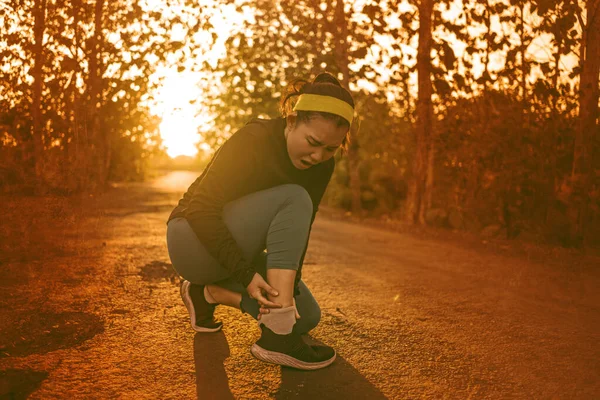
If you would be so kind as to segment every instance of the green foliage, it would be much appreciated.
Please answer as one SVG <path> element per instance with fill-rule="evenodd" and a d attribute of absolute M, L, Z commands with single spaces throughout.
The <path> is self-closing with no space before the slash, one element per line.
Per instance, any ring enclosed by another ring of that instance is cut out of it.
<path fill-rule="evenodd" d="M 566 59 L 578 53 L 581 41 L 578 25 L 582 12 L 577 2 L 476 0 L 464 2 L 459 14 L 449 19 L 443 15 L 454 2 L 448 1 L 435 2 L 433 17 L 433 38 L 431 60 L 432 99 L 436 117 L 433 134 L 436 157 L 433 164 L 434 188 L 429 219 L 438 225 L 478 231 L 489 226 L 511 237 L 527 232 L 561 241 L 567 197 L 564 184 L 571 170 L 578 108 L 577 85 L 580 68 L 565 65 Z M 409 1 L 412 9 L 402 5 L 403 12 L 396 12 L 401 2 L 391 1 L 384 7 L 378 2 L 367 2 L 361 6 L 347 4 L 350 57 L 352 61 L 351 84 L 356 89 L 361 81 L 376 83 L 377 93 L 356 90 L 357 108 L 362 125 L 356 138 L 362 207 L 374 214 L 400 215 L 406 195 L 408 181 L 413 177 L 412 159 L 415 152 L 414 123 L 417 103 L 415 86 L 416 58 L 415 46 L 419 23 L 418 2 Z M 226 57 L 212 71 L 222 79 L 224 89 L 213 101 L 218 132 L 228 132 L 240 126 L 252 115 L 275 116 L 283 88 L 292 78 L 308 76 L 323 69 L 339 73 L 335 52 L 336 27 L 332 26 L 334 2 L 321 3 L 304 1 L 274 5 L 268 1 L 258 1 L 244 5 L 255 7 L 257 17 L 228 40 Z M 345 159 L 341 157 L 326 196 L 329 204 L 349 209 L 351 204 L 348 167 Z M 546 36 L 545 59 L 538 54 L 531 55 L 541 34 Z M 400 26 L 390 24 L 395 19 Z"/>
<path fill-rule="evenodd" d="M 361 202 L 364 208 L 371 211 L 375 214 L 395 214 L 406 197 L 406 182 L 410 153 L 413 147 L 410 123 L 398 118 L 393 114 L 384 98 L 374 95 L 363 95 L 357 95 L 355 99 L 357 106 L 361 111 L 359 115 L 360 125 L 357 136 L 359 152 L 359 171 L 361 178 Z M 338 161 L 333 179 L 328 189 L 326 199 L 329 205 L 350 209 L 351 203 L 351 195 L 349 187 L 349 178 L 346 160 L 338 154 Z"/>
<path fill-rule="evenodd" d="M 433 207 L 448 210 L 452 208 L 459 210 L 467 220 L 479 227 L 500 224 L 504 226 L 509 237 L 514 237 L 524 231 L 541 234 L 554 241 L 564 240 L 560 235 L 563 218 L 557 218 L 556 213 L 564 213 L 565 203 L 559 185 L 571 173 L 573 136 L 577 121 L 567 112 L 562 113 L 554 112 L 549 118 L 543 115 L 543 103 L 533 104 L 540 108 L 523 114 L 521 102 L 504 92 L 489 92 L 484 96 L 463 100 L 450 110 L 440 125 L 440 133 L 438 137 L 437 180 Z"/>
<path fill-rule="evenodd" d="M 148 108 L 144 105 L 152 88 L 147 78 L 168 54 L 168 30 L 172 21 L 159 14 L 147 13 L 138 2 L 105 1 L 101 2 L 66 2 L 10 1 L 3 4 L 2 17 L 5 22 L 0 33 L 0 41 L 3 45 L 2 60 L 2 79 L 0 83 L 0 119 L 5 136 L 12 140 L 0 142 L 0 153 L 13 153 L 14 157 L 3 159 L 2 169 L 17 171 L 14 185 L 29 183 L 37 186 L 39 191 L 49 190 L 71 192 L 102 187 L 108 178 L 140 176 L 139 167 L 151 152 L 150 148 L 160 144 L 156 137 L 158 123 L 150 117 Z M 32 29 L 34 10 L 40 6 L 45 18 L 41 59 L 42 65 L 40 77 L 32 74 L 35 47 Z M 34 94 L 32 80 L 43 81 L 41 97 L 41 132 L 42 148 L 34 152 L 31 121 L 33 117 L 32 100 Z M 119 159 L 119 173 L 110 161 Z M 41 171 L 34 172 L 33 164 L 44 166 Z M 8 143 L 19 150 L 6 148 Z"/>
<path fill-rule="evenodd" d="M 242 125 L 252 116 L 279 116 L 279 102 L 287 84 L 296 78 L 309 79 L 323 69 L 337 75 L 341 73 L 340 60 L 335 57 L 337 27 L 334 22 L 334 4 L 309 1 L 273 3 L 269 0 L 260 0 L 251 2 L 244 2 L 239 11 L 251 7 L 254 11 L 254 19 L 248 22 L 226 42 L 227 54 L 212 70 L 220 80 L 223 88 L 211 101 L 211 109 L 214 113 L 217 131 L 228 133 Z M 384 33 L 386 26 L 379 21 L 384 14 L 380 5 L 373 2 L 364 7 L 358 18 L 349 21 L 349 60 L 360 62 L 367 54 L 371 46 L 375 45 L 374 33 Z M 370 64 L 361 63 L 351 75 L 350 86 L 355 85 L 360 79 L 373 80 L 378 76 Z"/>

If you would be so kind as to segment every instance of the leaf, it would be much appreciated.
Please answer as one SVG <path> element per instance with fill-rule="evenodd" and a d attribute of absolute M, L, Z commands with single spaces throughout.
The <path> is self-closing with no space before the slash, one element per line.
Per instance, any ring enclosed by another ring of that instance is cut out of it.
<path fill-rule="evenodd" d="M 451 88 L 447 81 L 443 79 L 438 79 L 434 80 L 434 86 L 436 90 L 436 92 L 442 97 L 446 97 L 450 92 L 451 94 Z"/>
<path fill-rule="evenodd" d="M 361 47 L 354 51 L 353 56 L 357 59 L 362 59 L 366 57 L 368 48 L 365 47 Z"/>
<path fill-rule="evenodd" d="M 540 96 L 542 96 L 546 94 L 548 90 L 546 82 L 540 79 L 538 79 L 535 84 L 534 87 L 534 93 Z"/>
<path fill-rule="evenodd" d="M 461 75 L 459 74 L 455 74 L 454 73 L 453 78 L 457 85 L 459 89 L 465 86 L 465 78 Z"/>
<path fill-rule="evenodd" d="M 448 43 L 449 42 L 444 41 L 442 45 L 443 51 L 443 61 L 445 66 L 447 70 L 452 70 L 457 60 L 457 59 L 454 52 L 452 48 Z"/>
<path fill-rule="evenodd" d="M 552 8 L 556 5 L 555 0 L 538 0 L 538 15 L 543 16 L 549 12 L 551 8 Z"/>
<path fill-rule="evenodd" d="M 477 83 L 482 84 L 482 85 L 491 80 L 491 75 L 490 77 L 489 72 L 484 70 L 482 74 L 476 81 Z"/>
<path fill-rule="evenodd" d="M 539 65 L 543 74 L 548 75 L 552 71 L 552 67 L 551 67 L 549 62 L 543 62 L 545 63 L 540 63 Z"/>
<path fill-rule="evenodd" d="M 506 60 L 506 64 L 509 65 L 513 65 L 516 61 L 516 56 L 519 51 L 519 49 L 517 48 L 513 48 L 507 52 Z"/>
<path fill-rule="evenodd" d="M 578 66 L 574 67 L 572 71 L 569 75 L 569 78 L 572 79 L 573 79 L 581 74 L 581 68 L 578 64 Z"/>

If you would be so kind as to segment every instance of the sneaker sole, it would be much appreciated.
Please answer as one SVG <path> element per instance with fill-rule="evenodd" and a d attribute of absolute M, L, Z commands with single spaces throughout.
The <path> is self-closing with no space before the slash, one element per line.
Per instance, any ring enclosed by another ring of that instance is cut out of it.
<path fill-rule="evenodd" d="M 285 354 L 267 350 L 256 344 L 253 344 L 250 350 L 253 356 L 260 360 L 270 363 L 281 365 L 302 370 L 314 370 L 326 367 L 333 363 L 336 358 L 336 354 L 330 359 L 320 362 L 314 363 L 302 361 Z"/>
<path fill-rule="evenodd" d="M 219 331 L 222 327 L 222 325 L 215 328 L 209 328 L 203 327 L 196 325 L 195 314 L 195 310 L 193 305 L 192 300 L 189 294 L 189 286 L 192 284 L 188 281 L 185 281 L 182 285 L 180 291 L 181 297 L 187 310 L 190 315 L 191 325 L 192 329 L 197 332 L 206 332 L 206 333 Z"/>

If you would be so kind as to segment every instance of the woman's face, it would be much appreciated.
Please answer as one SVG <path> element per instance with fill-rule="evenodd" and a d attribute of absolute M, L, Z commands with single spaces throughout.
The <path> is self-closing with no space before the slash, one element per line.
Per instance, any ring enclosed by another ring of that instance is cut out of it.
<path fill-rule="evenodd" d="M 296 124 L 296 119 L 294 115 L 289 115 L 287 121 L 287 126 L 285 132 L 288 154 L 294 166 L 298 169 L 304 170 L 330 159 L 341 145 L 348 131 L 348 127 L 339 127 L 332 121 L 324 118 L 320 116 L 316 116 L 307 121 Z"/>

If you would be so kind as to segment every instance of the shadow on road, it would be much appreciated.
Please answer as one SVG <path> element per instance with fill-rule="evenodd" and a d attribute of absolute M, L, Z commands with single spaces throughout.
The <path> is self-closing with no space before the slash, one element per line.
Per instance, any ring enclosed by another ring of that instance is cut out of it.
<path fill-rule="evenodd" d="M 338 356 L 333 364 L 327 368 L 315 371 L 302 371 L 289 368 L 282 368 L 282 384 L 275 398 L 279 400 L 294 399 L 342 399 L 346 400 L 355 399 L 385 400 L 387 398 L 344 359 Z"/>
<path fill-rule="evenodd" d="M 227 375 L 224 366 L 224 361 L 230 354 L 229 348 L 226 337 L 222 331 L 212 334 L 195 333 L 194 342 L 194 357 L 196 374 L 197 396 L 198 399 L 222 399 L 226 400 L 234 398 L 229 388 Z"/>
<path fill-rule="evenodd" d="M 283 367 L 281 377 L 282 383 L 274 398 L 279 400 L 290 399 L 342 399 L 346 400 L 357 399 L 383 400 L 387 398 L 354 368 L 345 360 L 338 355 L 335 362 L 327 368 L 315 371 L 302 371 Z M 227 375 L 223 363 L 230 354 L 228 343 L 223 331 L 209 335 L 197 333 L 194 338 L 194 354 L 196 374 L 197 393 L 198 399 L 234 399 L 229 387 Z M 308 338 L 308 343 L 320 343 L 314 339 Z"/>
<path fill-rule="evenodd" d="M 297 399 L 318 399 L 322 400 L 335 399 L 342 399 L 346 400 L 357 399 L 382 400 L 388 399 L 349 363 L 338 354 L 334 363 L 326 368 L 314 371 L 302 371 L 290 368 L 282 368 L 282 384 L 276 396 L 276 400 Z M 310 336 L 305 336 L 306 342 L 312 345 L 316 344 L 323 345 L 320 341 Z"/>
<path fill-rule="evenodd" d="M 37 371 L 25 369 L 7 369 L 9 370 L 0 371 L 0 399 L 6 399 L 10 400 L 17 399 L 27 399 L 31 393 L 38 389 L 42 383 L 50 375 L 45 371 Z"/>

